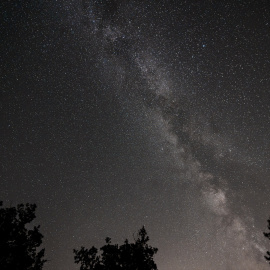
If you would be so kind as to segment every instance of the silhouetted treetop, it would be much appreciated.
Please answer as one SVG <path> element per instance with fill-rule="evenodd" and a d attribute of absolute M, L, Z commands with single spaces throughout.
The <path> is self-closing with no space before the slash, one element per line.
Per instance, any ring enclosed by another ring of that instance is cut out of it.
<path fill-rule="evenodd" d="M 270 241 L 270 218 L 266 221 L 268 221 L 268 228 L 269 232 L 267 233 L 264 232 L 264 236 L 268 238 Z M 269 261 L 269 265 L 270 263 L 270 252 L 268 251 L 267 250 L 267 255 L 265 257 L 266 260 Z"/>
<path fill-rule="evenodd" d="M 74 255 L 75 263 L 80 264 L 80 270 L 119 270 L 123 269 L 130 270 L 156 270 L 157 267 L 152 257 L 157 253 L 158 249 L 148 245 L 149 238 L 146 231 L 143 226 L 139 231 L 134 243 L 131 243 L 126 239 L 123 245 L 112 244 L 110 239 L 108 236 L 105 240 L 106 244 L 100 248 L 101 254 L 98 254 L 98 249 L 94 247 L 87 249 L 83 247 L 79 250 L 74 249 L 75 257 Z"/>
<path fill-rule="evenodd" d="M 0 262 L 1 270 L 41 270 L 46 260 L 43 260 L 45 249 L 37 250 L 40 245 L 41 245 L 43 236 L 39 231 L 40 226 L 35 226 L 32 230 L 25 227 L 25 225 L 31 223 L 35 218 L 36 204 L 25 204 L 27 205 L 20 204 L 16 207 L 2 208 L 4 202 L 0 201 Z"/>

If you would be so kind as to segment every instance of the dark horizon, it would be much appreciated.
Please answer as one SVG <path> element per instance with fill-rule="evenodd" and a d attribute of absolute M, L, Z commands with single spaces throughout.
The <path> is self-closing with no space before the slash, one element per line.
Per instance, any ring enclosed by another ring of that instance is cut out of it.
<path fill-rule="evenodd" d="M 2 1 L 0 5 L 2 118 L 1 125 L 1 178 L 0 199 L 7 206 L 22 203 L 37 203 L 35 223 L 42 225 L 40 230 L 44 237 L 45 256 L 49 260 L 43 270 L 79 269 L 74 263 L 72 249 L 81 247 L 101 246 L 108 235 L 114 243 L 121 243 L 145 224 L 151 245 L 159 249 L 155 259 L 159 270 L 227 270 L 265 270 L 269 268 L 264 256 L 269 244 L 263 235 L 270 213 L 269 183 L 270 159 L 270 92 L 269 75 L 270 13 L 268 1 L 140 1 L 21 1 Z"/>

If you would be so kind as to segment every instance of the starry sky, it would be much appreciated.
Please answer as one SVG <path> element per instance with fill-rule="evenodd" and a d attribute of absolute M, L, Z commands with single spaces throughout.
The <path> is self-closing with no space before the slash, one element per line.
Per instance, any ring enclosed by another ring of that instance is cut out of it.
<path fill-rule="evenodd" d="M 17 0 L 0 2 L 1 124 L 1 180 L 0 197 L 6 206 L 29 202 L 38 204 L 35 223 L 40 225 L 48 260 L 44 270 L 75 270 L 79 267 L 73 263 L 72 248 L 102 246 L 109 235 L 114 243 L 122 243 L 145 225 L 150 237 L 150 245 L 160 248 L 155 258 L 159 270 L 265 270 L 270 268 L 263 257 L 269 245 L 261 232 L 266 231 L 270 208 L 269 172 L 270 168 L 270 11 L 268 0 L 257 1 L 245 0 L 238 1 L 192 0 L 188 1 L 92 0 L 46 1 Z"/>

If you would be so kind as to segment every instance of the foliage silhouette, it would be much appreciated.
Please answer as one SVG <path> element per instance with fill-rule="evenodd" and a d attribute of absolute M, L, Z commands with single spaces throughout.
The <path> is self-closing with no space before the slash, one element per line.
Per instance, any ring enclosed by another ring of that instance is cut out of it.
<path fill-rule="evenodd" d="M 45 249 L 37 250 L 37 248 L 41 245 L 43 236 L 39 231 L 40 226 L 35 226 L 32 230 L 26 228 L 26 225 L 32 222 L 36 218 L 35 214 L 36 204 L 25 204 L 27 205 L 20 204 L 15 207 L 3 208 L 3 202 L 0 200 L 0 270 L 41 270 L 46 260 L 43 260 Z"/>
<path fill-rule="evenodd" d="M 264 236 L 268 238 L 270 241 L 270 217 L 268 220 L 268 227 L 269 233 L 265 233 L 264 231 Z M 268 251 L 267 250 L 267 255 L 265 257 L 266 260 L 269 261 L 269 265 L 270 263 L 270 252 Z"/>
<path fill-rule="evenodd" d="M 123 270 L 121 269 L 130 270 L 157 270 L 157 267 L 152 257 L 157 253 L 158 249 L 148 245 L 149 238 L 146 231 L 143 226 L 139 231 L 134 243 L 129 243 L 127 239 L 125 240 L 124 244 L 119 246 L 116 243 L 115 245 L 111 244 L 111 239 L 107 237 L 105 240 L 106 244 L 100 248 L 101 252 L 102 252 L 100 256 L 98 253 L 98 249 L 94 247 L 87 249 L 83 247 L 79 250 L 74 249 L 73 251 L 75 254 L 74 258 L 76 263 L 81 265 L 79 270 Z"/>

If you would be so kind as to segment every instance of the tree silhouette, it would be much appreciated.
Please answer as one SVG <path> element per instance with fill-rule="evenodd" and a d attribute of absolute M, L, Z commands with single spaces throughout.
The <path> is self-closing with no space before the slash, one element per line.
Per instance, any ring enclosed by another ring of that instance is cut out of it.
<path fill-rule="evenodd" d="M 143 226 L 139 231 L 136 239 L 134 243 L 129 243 L 127 239 L 125 241 L 123 245 L 111 244 L 111 239 L 107 237 L 105 240 L 106 244 L 100 248 L 101 252 L 102 252 L 100 256 L 98 253 L 98 249 L 94 247 L 87 249 L 83 247 L 79 250 L 74 249 L 73 251 L 75 254 L 74 258 L 76 263 L 81 265 L 79 270 L 123 270 L 121 269 L 130 270 L 157 270 L 157 267 L 153 259 L 153 257 L 157 252 L 159 250 L 148 245 L 149 238 L 146 231 Z"/>
<path fill-rule="evenodd" d="M 39 226 L 35 226 L 32 230 L 26 228 L 26 224 L 30 223 L 34 220 L 36 205 L 34 204 L 25 204 L 27 205 L 20 204 L 15 207 L 3 208 L 3 202 L 0 200 L 0 270 L 41 270 L 46 260 L 43 259 L 45 250 L 43 249 L 38 251 L 37 248 L 41 245 L 43 236 L 39 231 Z"/>
<path fill-rule="evenodd" d="M 266 260 L 269 261 L 269 265 L 270 263 L 270 252 L 268 251 L 267 250 L 267 255 L 265 257 Z M 264 231 L 264 236 L 268 238 L 270 241 L 270 232 L 269 233 L 265 233 Z M 270 217 L 268 220 L 268 230 L 270 231 Z"/>

